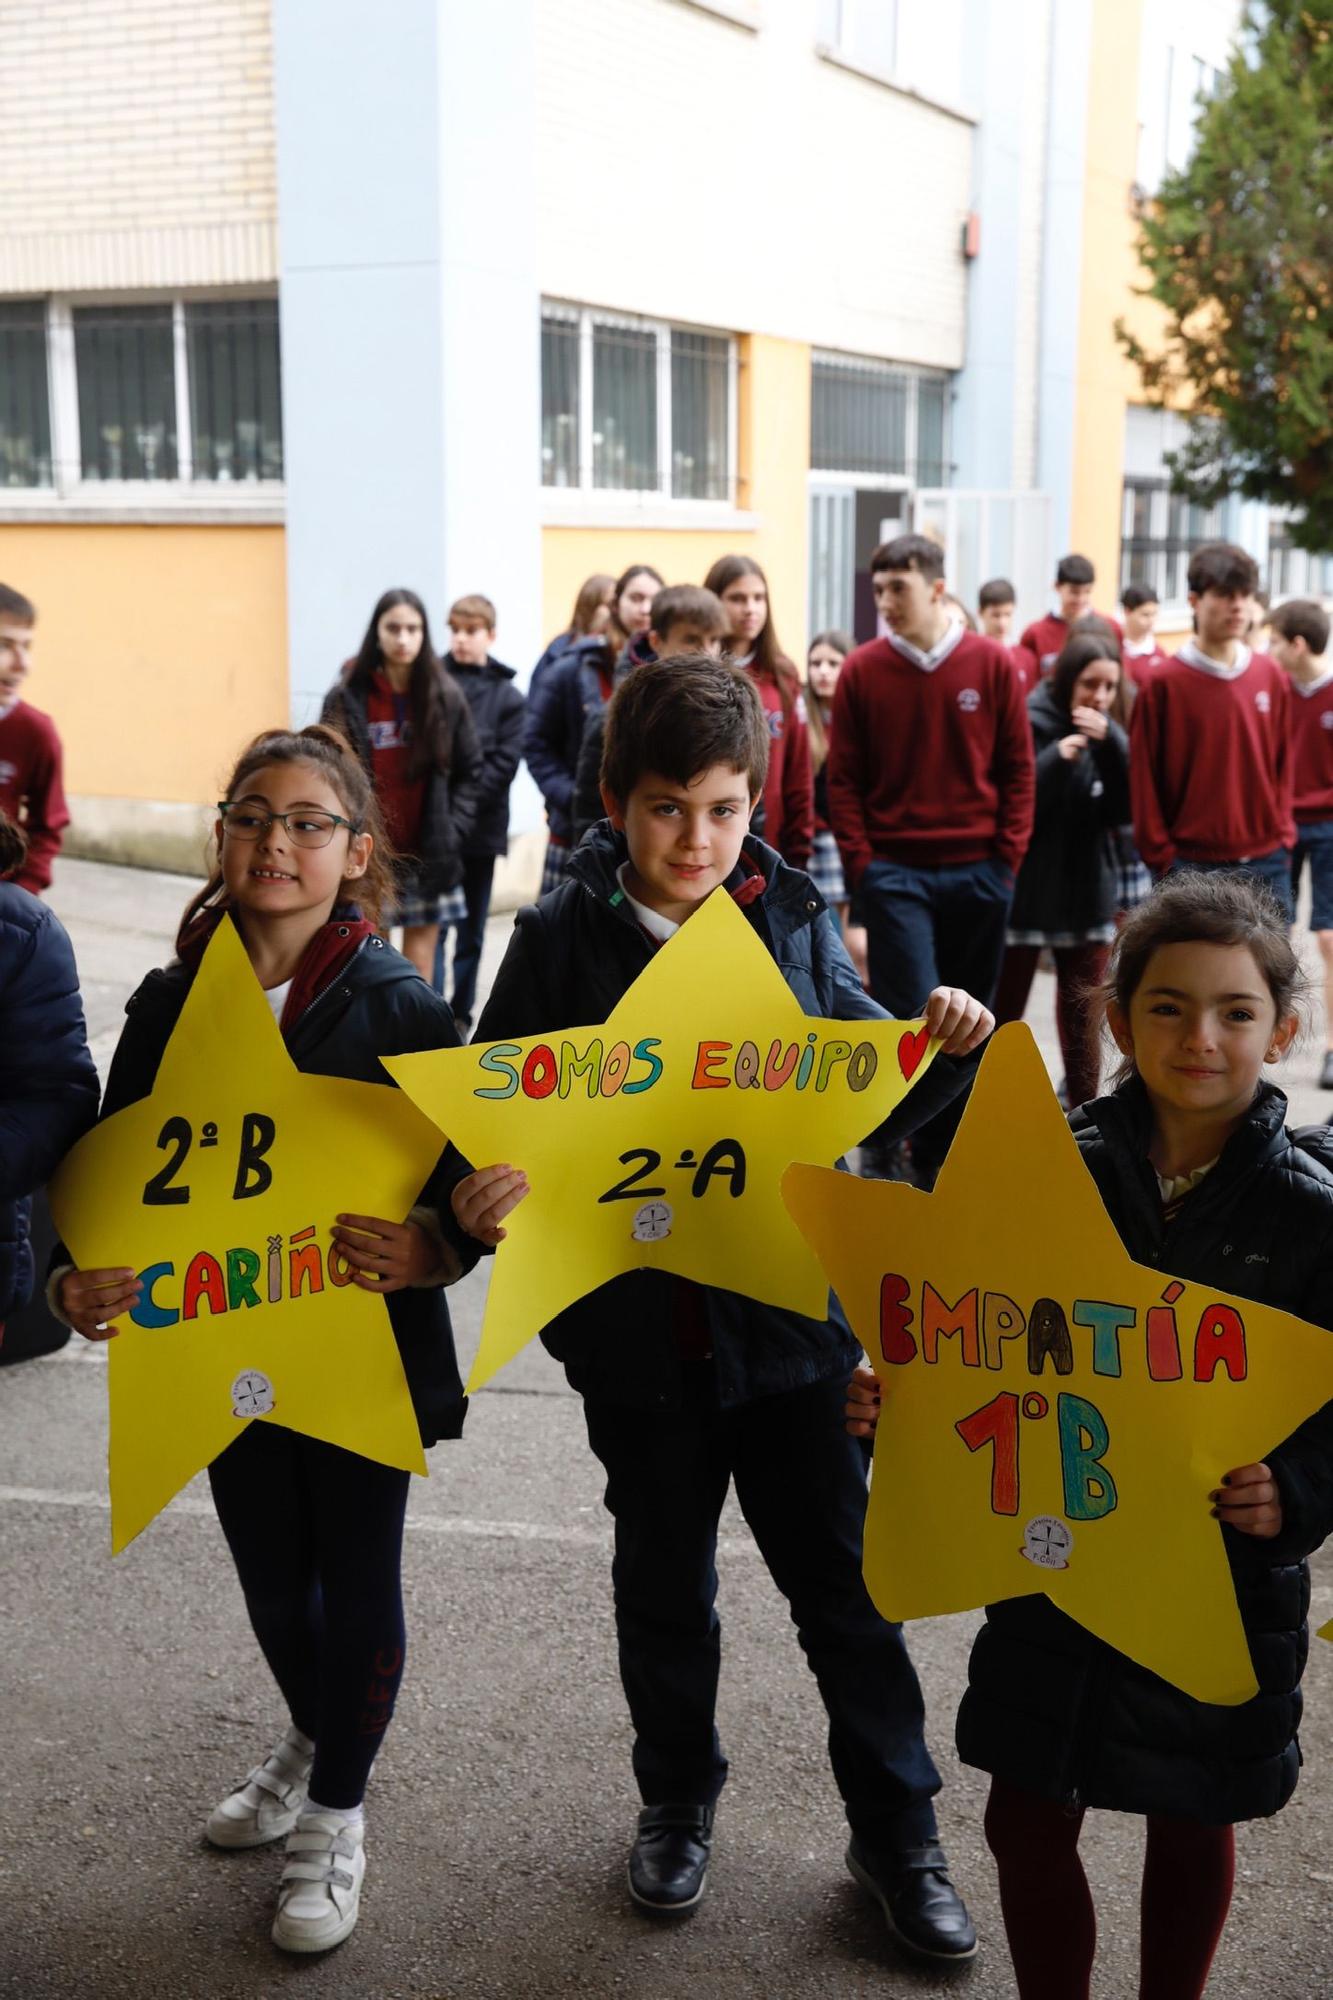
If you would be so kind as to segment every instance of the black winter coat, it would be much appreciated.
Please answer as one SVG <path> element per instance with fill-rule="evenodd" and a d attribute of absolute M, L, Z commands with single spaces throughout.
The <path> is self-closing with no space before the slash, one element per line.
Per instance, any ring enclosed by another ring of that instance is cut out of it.
<path fill-rule="evenodd" d="M 602 671 L 611 669 L 609 649 L 604 639 L 595 637 L 576 640 L 546 669 L 539 684 L 531 686 L 521 751 L 543 795 L 551 836 L 568 844 L 572 840 L 574 784 L 581 746 L 589 718 L 600 711 L 604 701 Z"/>
<path fill-rule="evenodd" d="M 378 1057 L 459 1045 L 450 1010 L 408 962 L 378 937 L 371 937 L 285 1036 L 293 1063 L 304 1073 L 346 1078 L 395 1089 Z M 384 1297 L 425 1445 L 461 1435 L 466 1407 L 445 1294 L 440 1286 L 405 1289 Z M 193 979 L 190 971 L 177 961 L 148 975 L 127 1003 L 127 1019 L 113 1059 L 102 1109 L 103 1118 L 149 1095 Z M 480 1247 L 454 1223 L 450 1198 L 453 1185 L 468 1169 L 455 1152 L 444 1153 L 416 1201 L 438 1214 L 442 1233 L 466 1270 L 476 1262 Z M 68 1253 L 59 1248 L 52 1262 L 68 1262 Z"/>
<path fill-rule="evenodd" d="M 450 723 L 451 749 L 448 771 L 433 768 L 428 772 L 416 856 L 405 857 L 419 891 L 427 896 L 447 893 L 461 882 L 463 855 L 472 830 L 482 772 L 482 756 L 468 706 L 450 676 L 442 671 L 440 676 Z M 325 696 L 320 718 L 345 734 L 373 782 L 373 761 L 366 703 L 363 693 L 345 678 Z"/>
<path fill-rule="evenodd" d="M 0 882 L 0 1321 L 26 1302 L 32 1287 L 33 1267 L 28 1228 L 30 1194 L 46 1181 L 66 1152 L 96 1120 L 99 1081 L 88 1048 L 76 966 L 68 937 L 52 910 L 15 883 Z"/>
<path fill-rule="evenodd" d="M 472 824 L 462 839 L 462 853 L 468 857 L 497 857 L 506 854 L 508 846 L 510 788 L 521 760 L 525 701 L 515 684 L 515 670 L 489 657 L 483 667 L 460 664 L 450 654 L 444 661 L 446 670 L 466 700 L 478 742 L 481 764 Z"/>
<path fill-rule="evenodd" d="M 1040 685 L 1026 703 L 1034 741 L 1036 776 L 1035 817 L 1032 838 L 1018 873 L 1008 929 L 1079 938 L 1112 922 L 1116 905 L 1115 830 L 1129 819 L 1128 737 L 1109 717 L 1106 738 L 1092 742 L 1075 762 L 1062 758 L 1057 743 L 1075 731 L 1070 714 L 1053 700 L 1048 682 Z"/>
<path fill-rule="evenodd" d="M 592 828 L 571 858 L 565 880 L 540 903 L 520 910 L 509 946 L 474 1038 L 477 1042 L 516 1039 L 605 1020 L 654 951 L 625 902 L 615 873 L 628 855 L 624 840 L 604 820 Z M 562 1312 L 542 1333 L 543 1344 L 563 1363 L 572 1386 L 591 1399 L 635 1407 L 679 1407 L 682 1383 L 675 1315 L 678 1279 L 657 1272 L 637 1271 L 613 1279 Z M 837 1377 L 855 1364 L 861 1350 L 832 1294 L 828 1319 L 817 1321 L 716 1288 L 701 1289 L 710 1326 L 720 1402 L 726 1407 Z M 809 879 L 751 836 L 743 847 L 768 880 L 764 894 L 743 908 L 806 1013 L 847 1020 L 884 1018 L 884 1012 L 862 989 L 832 916 Z M 937 1061 L 886 1122 L 889 1138 L 903 1137 L 950 1102 L 974 1072 L 975 1059 Z"/>
<path fill-rule="evenodd" d="M 1222 1528 L 1260 1692 L 1239 1707 L 1202 1704 L 1092 1636 L 1039 1594 L 990 1606 L 973 1649 L 956 1735 L 961 1758 L 1041 1796 L 1138 1813 L 1159 1813 L 1218 1825 L 1275 1813 L 1296 1785 L 1310 1587 L 1306 1558 L 1333 1528 L 1333 1406 L 1330 1402 L 1266 1457 L 1280 1488 L 1284 1521 L 1280 1538 L 1263 1541 Z M 1129 1256 L 1191 1281 L 1214 1285 L 1326 1326 L 1333 1326 L 1333 1183 L 1324 1128 L 1292 1134 L 1282 1126 L 1287 1101 L 1278 1089 L 1262 1084 L 1250 1114 L 1228 1143 L 1218 1163 L 1167 1221 L 1147 1153 L 1151 1121 L 1147 1095 L 1137 1080 L 1073 1113 L 1070 1126 Z"/>

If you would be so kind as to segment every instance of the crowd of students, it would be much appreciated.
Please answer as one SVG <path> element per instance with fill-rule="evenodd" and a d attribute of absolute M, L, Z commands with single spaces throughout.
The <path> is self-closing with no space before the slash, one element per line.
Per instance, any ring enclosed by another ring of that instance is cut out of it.
<path fill-rule="evenodd" d="M 497 613 L 475 594 L 450 607 L 448 653 L 436 655 L 420 597 L 387 591 L 310 729 L 265 731 L 236 761 L 216 823 L 213 872 L 183 913 L 174 960 L 136 993 L 106 1087 L 103 1116 L 148 1094 L 209 937 L 233 922 L 299 1066 L 382 1083 L 379 1055 L 452 1046 L 470 1029 L 494 860 L 506 850 L 509 787 L 522 755 L 542 786 L 551 832 L 543 896 L 519 915 L 476 1030 L 479 1040 L 522 1038 L 606 1018 L 642 968 L 711 893 L 732 895 L 807 1013 L 849 1019 L 924 1014 L 944 1053 L 861 1152 L 871 1171 L 938 1172 L 993 1019 L 1021 1016 L 1042 950 L 1053 953 L 1067 1098 L 1080 1148 L 1132 1256 L 1332 1325 L 1333 1142 L 1284 1130 L 1285 1098 L 1264 1076 L 1296 1036 L 1300 969 L 1290 941 L 1293 870 L 1312 874 L 1314 932 L 1333 980 L 1333 687 L 1323 609 L 1296 602 L 1271 614 L 1271 654 L 1254 650 L 1258 574 L 1245 552 L 1219 543 L 1196 550 L 1188 572 L 1195 636 L 1173 656 L 1153 650 L 1151 593 L 1125 592 L 1122 625 L 1091 609 L 1092 566 L 1066 556 L 1056 576 L 1059 609 L 1009 641 L 1014 592 L 998 580 L 982 590 L 977 622 L 947 593 L 939 547 L 904 535 L 871 560 L 882 637 L 817 634 L 802 676 L 777 642 L 764 572 L 749 556 L 723 558 L 702 583 L 667 584 L 647 565 L 591 579 L 523 695 L 492 651 Z M 879 1396 L 836 1298 L 821 1321 L 645 1270 L 611 1281 L 551 1321 L 542 1337 L 580 1395 L 615 1526 L 613 1609 L 642 1809 L 627 1860 L 630 1896 L 659 1916 L 688 1912 L 703 1896 L 727 1762 L 717 1735 L 717 1520 L 731 1483 L 791 1614 L 829 1715 L 829 1758 L 851 1831 L 846 1863 L 910 1956 L 937 1965 L 969 1959 L 977 1938 L 939 1839 L 921 1690 L 901 1632 L 878 1617 L 860 1576 L 867 1454 Z M 1256 1465 L 1217 1468 L 1214 1496 L 1261 1691 L 1238 1709 L 1210 1710 L 1126 1661 L 1038 1598 L 993 1609 L 975 1647 L 958 1734 L 961 1755 L 993 1776 L 986 1821 L 1020 1993 L 1028 2000 L 1088 1994 L 1096 1927 L 1076 1844 L 1087 1805 L 1146 1816 L 1142 1994 L 1200 1996 L 1230 1902 L 1234 1822 L 1279 1810 L 1295 1786 L 1308 1554 L 1333 1526 L 1333 1405 Z M 287 1711 L 275 1748 L 207 1816 L 207 1838 L 227 1849 L 287 1841 L 272 1936 L 291 1952 L 326 1951 L 356 1925 L 365 1870 L 363 1794 L 399 1688 L 407 1650 L 400 1573 L 407 1477 L 265 1422 L 244 1429 L 209 1472 L 249 1617 Z M 0 1311 L 28 1283 L 21 1202 L 95 1113 L 69 941 L 38 898 L 59 833 L 55 786 L 18 773 L 5 795 L 0 898 Z M 458 1436 L 466 1416 L 444 1289 L 499 1243 L 528 1185 L 522 1161 L 466 1162 L 447 1149 L 408 1218 L 359 1217 L 338 1236 L 357 1283 L 386 1296 L 425 1443 Z M 36 613 L 17 592 L 0 589 L 0 759 L 23 741 L 49 774 L 53 737 L 21 698 Z M 88 1339 L 112 1338 L 140 1295 L 132 1269 L 78 1270 L 58 1246 L 48 1282 L 54 1309 Z M 1102 1019 L 1122 1056 L 1112 1092 L 1099 1097 Z M 442 999 L 441 940 L 454 932 L 451 1006 Z"/>

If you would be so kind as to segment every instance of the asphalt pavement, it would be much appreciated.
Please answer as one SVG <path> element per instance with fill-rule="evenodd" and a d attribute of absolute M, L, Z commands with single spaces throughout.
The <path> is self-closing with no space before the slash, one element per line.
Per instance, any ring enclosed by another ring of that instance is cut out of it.
<path fill-rule="evenodd" d="M 250 1633 L 203 1479 L 196 1480 L 120 1559 L 110 1559 L 107 1508 L 105 1351 L 75 1340 L 57 1355 L 0 1370 L 0 1717 L 0 2000 L 262 2000 L 299 1991 L 308 2000 L 612 2000 L 796 2000 L 966 1991 L 970 2000 L 1006 2000 L 1014 1991 L 981 1824 L 987 1780 L 957 1764 L 950 1739 L 975 1617 L 923 1621 L 910 1631 L 942 1774 L 942 1834 L 983 1942 L 969 1973 L 935 1977 L 908 1969 L 842 1864 L 846 1832 L 824 1752 L 824 1716 L 788 1617 L 734 1504 L 724 1520 L 720 1603 L 724 1629 L 720 1724 L 731 1761 L 707 1898 L 691 1919 L 664 1926 L 628 1905 L 623 1868 L 637 1808 L 611 1622 L 608 1524 L 576 1397 L 536 1344 L 475 1399 L 465 1440 L 432 1451 L 430 1480 L 414 1483 L 405 1558 L 410 1634 L 407 1679 L 367 1803 L 368 1870 L 358 1930 L 326 1958 L 287 1960 L 267 1939 L 280 1852 L 216 1853 L 201 1840 L 206 1812 L 270 1746 L 284 1719 Z M 1240 1829 L 1237 1897 L 1209 1991 L 1218 2000 L 1323 2000 L 1333 1988 L 1333 1647 L 1315 1642 L 1306 1684 L 1305 1770 L 1295 1800 L 1277 1819 Z M 53 897 L 79 951 L 94 1049 L 105 1070 L 128 991 L 161 961 L 190 886 L 184 879 L 63 861 Z M 1135 1995 L 1140 1821 L 1093 1813 L 1082 1844 L 1099 1914 L 1098 2000 Z M 1326 1116 L 1317 1036 L 1287 1067 L 1296 1121 Z M 464 1365 L 477 1345 L 485 1271 L 450 1293 Z M 1051 979 L 1038 977 L 1032 1022 L 1054 1069 Z M 1333 1556 L 1316 1560 L 1316 1619 L 1333 1616 Z M 509 918 L 491 923 L 486 975 L 502 951 Z"/>

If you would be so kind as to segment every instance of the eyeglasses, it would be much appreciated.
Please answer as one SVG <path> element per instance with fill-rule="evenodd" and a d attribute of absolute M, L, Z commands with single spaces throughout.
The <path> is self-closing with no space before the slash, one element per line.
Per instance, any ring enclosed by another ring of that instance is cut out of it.
<path fill-rule="evenodd" d="M 226 832 L 236 839 L 248 842 L 259 840 L 277 822 L 281 823 L 293 844 L 298 848 L 317 849 L 328 845 L 338 827 L 346 827 L 352 836 L 360 830 L 354 823 L 339 815 L 316 810 L 299 810 L 288 813 L 274 813 L 262 811 L 246 803 L 221 801 L 216 804 Z"/>

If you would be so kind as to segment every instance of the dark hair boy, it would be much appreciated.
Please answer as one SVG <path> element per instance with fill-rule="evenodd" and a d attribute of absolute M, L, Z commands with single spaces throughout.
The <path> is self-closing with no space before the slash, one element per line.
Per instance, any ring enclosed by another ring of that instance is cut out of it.
<path fill-rule="evenodd" d="M 0 582 L 0 810 L 20 827 L 28 846 L 12 877 L 24 888 L 37 895 L 50 885 L 53 863 L 70 817 L 63 790 L 63 749 L 52 717 L 26 703 L 21 694 L 31 667 L 37 614 L 33 603 L 20 592 Z"/>
<path fill-rule="evenodd" d="M 693 1907 L 704 1891 L 716 1802 L 728 1771 L 714 1723 L 719 1654 L 714 1565 L 719 1514 L 731 1481 L 791 1612 L 829 1712 L 831 1760 L 853 1830 L 848 1862 L 886 1908 L 897 1936 L 920 1956 L 955 1961 L 971 1956 L 976 1940 L 939 1848 L 931 1799 L 940 1784 L 923 1738 L 921 1693 L 899 1629 L 878 1618 L 860 1575 L 866 1467 L 841 1425 L 845 1381 L 858 1347 L 835 1300 L 822 1322 L 650 1270 L 617 1277 L 557 1316 L 541 1336 L 583 1396 L 589 1441 L 607 1471 L 606 1502 L 616 1521 L 614 1596 L 621 1671 L 635 1732 L 633 1763 L 644 1805 L 629 1862 L 630 1893 L 641 1906 L 668 1915 Z M 807 879 L 745 830 L 766 775 L 770 729 L 753 678 L 721 659 L 672 654 L 631 671 L 610 702 L 604 757 L 606 819 L 594 826 L 571 857 L 563 884 L 520 917 L 478 1029 L 479 1040 L 522 1038 L 607 1018 L 657 948 L 713 894 L 733 895 L 807 1013 L 850 1019 L 880 1015 L 858 982 L 833 918 Z M 461 1184 L 454 1213 L 471 1234 L 492 1245 L 526 1185 L 518 1167 L 484 1167 Z M 973 1047 L 989 1019 L 966 995 L 937 992 L 929 1001 L 959 1053 Z M 914 1102 L 943 1068 L 933 1103 L 960 1087 L 960 1067 L 945 1059 L 899 1107 L 908 1124 L 932 1105 Z"/>
<path fill-rule="evenodd" d="M 1002 647 L 968 631 L 944 605 L 943 554 L 934 543 L 909 534 L 878 548 L 870 561 L 876 602 L 891 635 L 857 648 L 844 663 L 835 695 L 828 777 L 829 811 L 847 877 L 866 927 L 871 991 L 891 1015 L 910 1016 L 923 993 L 940 981 L 963 987 L 988 1003 L 998 974 L 1016 873 L 1031 836 L 1034 796 L 1032 739 L 1019 676 Z M 913 1140 L 913 1165 L 919 1179 L 931 1184 L 956 1126 L 960 1105 Z"/>
<path fill-rule="evenodd" d="M 1324 969 L 1325 1050 L 1320 1077 L 1320 1087 L 1333 1090 L 1333 669 L 1327 659 L 1331 620 L 1321 605 L 1313 600 L 1290 600 L 1273 611 L 1269 619 L 1272 655 L 1290 680 L 1292 691 L 1292 764 L 1293 810 L 1297 836 L 1292 865 L 1292 903 L 1298 901 L 1301 879 L 1308 862 L 1311 880 L 1310 927 L 1315 936 Z"/>
<path fill-rule="evenodd" d="M 1121 598 L 1123 626 L 1122 658 L 1125 669 L 1137 686 L 1170 657 L 1157 640 L 1155 626 L 1159 608 L 1159 599 L 1155 589 L 1145 582 L 1132 582 L 1124 588 Z"/>
<path fill-rule="evenodd" d="M 1095 580 L 1095 568 L 1087 557 L 1072 552 L 1062 557 L 1057 564 L 1054 587 L 1059 606 L 1058 612 L 1049 612 L 1026 627 L 1018 643 L 1029 659 L 1027 677 L 1029 686 L 1033 686 L 1052 669 L 1076 622 L 1092 609 L 1092 591 Z M 1109 621 L 1120 637 L 1120 627 L 1113 619 Z"/>
<path fill-rule="evenodd" d="M 1196 549 L 1187 571 L 1196 634 L 1142 684 L 1131 720 L 1131 783 L 1136 847 L 1157 876 L 1181 866 L 1203 870 L 1239 868 L 1262 879 L 1289 911 L 1291 893 L 1289 853 L 1296 837 L 1292 808 L 1290 693 L 1287 678 L 1273 659 L 1251 651 L 1243 639 L 1258 578 L 1254 561 L 1235 545 L 1215 543 Z"/>

